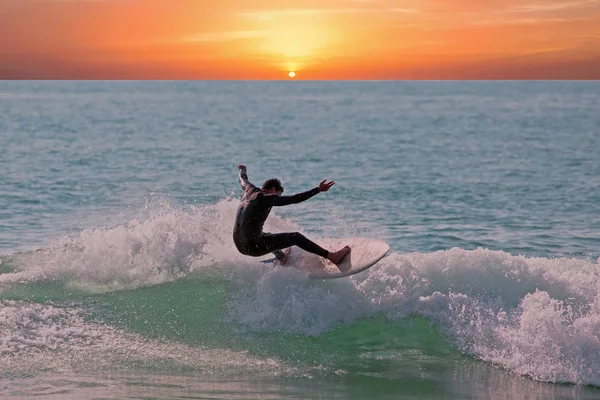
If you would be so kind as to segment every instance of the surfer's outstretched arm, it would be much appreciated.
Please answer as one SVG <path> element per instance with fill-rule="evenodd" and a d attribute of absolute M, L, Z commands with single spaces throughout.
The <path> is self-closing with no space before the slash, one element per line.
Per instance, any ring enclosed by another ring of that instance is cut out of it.
<path fill-rule="evenodd" d="M 238 165 L 239 173 L 239 181 L 242 188 L 245 191 L 251 188 L 256 188 L 253 184 L 249 182 L 246 170 L 246 166 L 244 165 Z"/>
<path fill-rule="evenodd" d="M 318 186 L 308 191 L 296 194 L 292 196 L 273 196 L 273 206 L 284 206 L 292 204 L 296 204 L 307 200 L 317 194 L 321 192 L 325 192 L 329 190 L 336 182 L 331 181 L 327 183 L 324 179 Z"/>
<path fill-rule="evenodd" d="M 320 192 L 318 188 L 316 187 L 308 191 L 300 193 L 290 196 L 272 196 L 274 206 L 284 206 L 292 204 L 297 204 L 307 200 Z"/>

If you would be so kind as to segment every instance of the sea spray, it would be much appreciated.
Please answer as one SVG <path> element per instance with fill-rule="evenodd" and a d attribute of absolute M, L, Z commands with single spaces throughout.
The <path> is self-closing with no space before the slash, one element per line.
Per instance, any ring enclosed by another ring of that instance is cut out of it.
<path fill-rule="evenodd" d="M 236 204 L 231 200 L 223 200 L 217 204 L 200 207 L 191 207 L 187 210 L 166 206 L 151 210 L 146 219 L 133 219 L 122 225 L 87 229 L 74 236 L 63 237 L 56 245 L 36 251 L 12 255 L 15 265 L 14 272 L 0 275 L 0 284 L 5 283 L 40 281 L 62 281 L 70 286 L 91 292 L 107 292 L 154 285 L 179 279 L 198 269 L 211 267 L 222 262 L 242 262 L 245 258 L 236 251 L 231 238 L 231 232 Z M 275 217 L 273 224 L 283 223 Z"/>
<path fill-rule="evenodd" d="M 529 258 L 483 249 L 469 251 L 457 248 L 433 253 L 392 254 L 366 272 L 346 279 L 329 282 L 308 280 L 296 272 L 283 270 L 267 271 L 241 287 L 238 303 L 234 307 L 238 321 L 255 330 L 270 332 L 277 331 L 318 336 L 336 327 L 381 314 L 391 321 L 400 321 L 413 315 L 423 316 L 435 323 L 461 352 L 503 367 L 510 371 L 530 376 L 542 381 L 600 384 L 600 314 L 598 306 L 598 277 L 596 265 L 585 260 L 564 258 L 558 259 Z"/>
<path fill-rule="evenodd" d="M 98 322 L 86 320 L 87 311 L 74 304 L 66 306 L 31 304 L 24 302 L 0 301 L 0 362 L 4 373 L 38 373 L 42 371 L 73 371 L 78 373 L 105 370 L 132 369 L 161 370 L 167 367 L 172 371 L 200 371 L 205 375 L 217 374 L 221 377 L 253 372 L 258 374 L 294 376 L 298 374 L 297 370 L 268 357 L 253 357 L 242 351 L 233 351 L 226 349 L 210 349 L 202 347 L 191 347 L 175 341 L 150 339 L 138 334 L 117 329 Z"/>
<path fill-rule="evenodd" d="M 257 334 L 288 334 L 319 338 L 330 331 L 378 316 L 392 322 L 420 316 L 434 323 L 459 352 L 541 381 L 579 383 L 600 385 L 600 281 L 596 262 L 572 258 L 530 258 L 482 248 L 471 250 L 457 248 L 429 253 L 400 254 L 394 251 L 369 270 L 348 278 L 328 281 L 312 280 L 293 268 L 274 268 L 238 254 L 231 240 L 231 228 L 237 205 L 236 199 L 225 199 L 215 204 L 184 209 L 166 206 L 151 210 L 147 218 L 134 219 L 122 225 L 84 230 L 78 235 L 63 238 L 59 244 L 37 251 L 9 255 L 11 268 L 0 276 L 0 294 L 29 284 L 32 293 L 48 284 L 57 284 L 89 293 L 103 293 L 121 290 L 134 290 L 192 278 L 201 291 L 204 277 L 229 281 L 233 290 L 222 298 L 228 311 L 223 317 L 224 329 L 243 330 Z M 40 352 L 50 357 L 51 351 L 72 351 L 79 346 L 90 346 L 121 333 L 100 321 L 94 324 L 82 320 L 90 310 L 29 303 L 9 303 L 3 302 L 3 350 L 5 361 L 16 360 L 15 355 Z M 294 224 L 273 214 L 265 228 L 271 231 L 299 230 Z M 25 329 L 10 330 L 16 319 L 21 320 Z M 182 313 L 175 303 L 173 313 Z M 202 314 L 185 317 L 202 319 Z"/>

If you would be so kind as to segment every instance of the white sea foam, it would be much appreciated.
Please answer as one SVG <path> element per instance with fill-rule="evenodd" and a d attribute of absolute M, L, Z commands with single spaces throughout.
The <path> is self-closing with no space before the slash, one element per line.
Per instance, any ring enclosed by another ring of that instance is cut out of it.
<path fill-rule="evenodd" d="M 37 251 L 13 255 L 16 271 L 0 275 L 0 290 L 8 284 L 33 282 L 46 280 L 63 281 L 76 288 L 92 292 L 103 292 L 147 286 L 172 281 L 182 277 L 197 269 L 211 267 L 219 263 L 247 262 L 247 258 L 238 254 L 232 242 L 231 235 L 237 201 L 225 200 L 217 204 L 183 210 L 164 205 L 150 211 L 148 217 L 139 220 L 134 219 L 123 225 L 88 229 L 73 237 L 64 237 L 54 246 Z M 269 220 L 269 227 L 275 230 L 282 221 L 276 217 Z"/>
<path fill-rule="evenodd" d="M 118 330 L 100 323 L 85 321 L 86 311 L 77 307 L 33 304 L 13 301 L 0 301 L 0 362 L 4 373 L 48 370 L 57 371 L 93 371 L 128 367 L 133 366 L 147 368 L 152 368 L 158 365 L 172 369 L 194 369 L 206 374 L 218 373 L 221 377 L 228 374 L 246 373 L 250 371 L 272 375 L 295 375 L 297 370 L 270 358 L 254 357 L 242 351 L 233 351 L 226 349 L 210 349 L 199 347 L 192 347 L 178 342 L 152 340 L 137 334 Z"/>
<path fill-rule="evenodd" d="M 501 366 L 511 371 L 545 381 L 600 385 L 600 322 L 598 265 L 582 260 L 564 258 L 560 259 L 527 258 L 484 249 L 469 251 L 456 248 L 427 254 L 417 253 L 403 255 L 393 253 L 372 269 L 348 279 L 325 281 L 307 280 L 295 270 L 274 270 L 258 275 L 253 280 L 248 273 L 234 309 L 240 321 L 257 330 L 273 330 L 318 335 L 335 326 L 382 313 L 390 320 L 399 320 L 411 315 L 422 315 L 433 321 L 462 352 Z"/>
<path fill-rule="evenodd" d="M 300 334 L 319 335 L 336 326 L 381 313 L 391 320 L 400 320 L 411 315 L 421 315 L 433 321 L 462 352 L 539 380 L 600 385 L 600 282 L 597 264 L 586 260 L 565 258 L 528 258 L 485 249 L 465 250 L 457 248 L 431 253 L 391 254 L 374 267 L 350 278 L 324 281 L 307 279 L 302 273 L 291 268 L 272 268 L 240 255 L 233 246 L 231 233 L 237 200 L 223 200 L 218 204 L 185 210 L 163 207 L 152 211 L 148 219 L 134 220 L 122 226 L 85 230 L 75 238 L 64 238 L 59 245 L 36 252 L 14 255 L 15 272 L 0 275 L 0 289 L 35 281 L 63 281 L 74 287 L 95 292 L 140 287 L 171 281 L 199 271 L 209 271 L 233 282 L 236 287 L 229 304 L 232 321 L 259 332 L 279 331 Z M 2 339 L 0 351 L 9 354 L 29 349 L 89 346 L 97 340 L 107 337 L 106 327 L 84 324 L 72 311 L 33 305 L 24 308 L 4 303 L 1 313 Z M 293 224 L 273 215 L 265 228 L 271 231 L 298 229 Z M 13 331 L 12 325 L 24 327 Z"/>

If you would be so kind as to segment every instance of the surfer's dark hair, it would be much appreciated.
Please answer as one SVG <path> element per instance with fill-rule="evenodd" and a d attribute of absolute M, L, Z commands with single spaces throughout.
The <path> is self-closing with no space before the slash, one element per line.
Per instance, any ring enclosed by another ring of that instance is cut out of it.
<path fill-rule="evenodd" d="M 265 181 L 262 186 L 262 190 L 268 190 L 274 188 L 278 191 L 284 192 L 283 191 L 283 187 L 279 179 L 274 178 Z"/>

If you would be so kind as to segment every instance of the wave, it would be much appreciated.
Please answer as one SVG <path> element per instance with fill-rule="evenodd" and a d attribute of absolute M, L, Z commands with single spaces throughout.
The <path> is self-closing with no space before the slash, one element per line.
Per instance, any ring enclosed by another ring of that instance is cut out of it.
<path fill-rule="evenodd" d="M 0 275 L 0 290 L 10 284 L 46 281 L 63 282 L 71 288 L 92 293 L 101 293 L 154 285 L 179 279 L 198 269 L 213 267 L 217 264 L 243 262 L 244 258 L 232 250 L 231 232 L 236 204 L 231 200 L 225 200 L 214 205 L 199 207 L 192 207 L 186 211 L 165 205 L 151 211 L 146 219 L 134 219 L 123 225 L 82 230 L 76 237 L 63 236 L 56 245 L 36 251 L 4 256 L 1 263 L 11 265 L 12 269 Z"/>
<path fill-rule="evenodd" d="M 122 226 L 86 230 L 73 238 L 64 238 L 55 246 L 33 252 L 3 256 L 0 293 L 4 298 L 1 310 L 0 329 L 3 339 L 0 350 L 3 361 L 21 359 L 17 355 L 33 352 L 94 347 L 93 343 L 104 343 L 105 348 L 118 348 L 120 342 L 124 353 L 153 335 L 139 327 L 134 340 L 117 330 L 115 321 L 85 322 L 83 315 L 92 312 L 89 307 L 62 307 L 27 302 L 40 287 L 53 283 L 80 293 L 104 294 L 103 301 L 108 301 L 108 296 L 117 296 L 119 303 L 132 304 L 134 294 L 152 287 L 165 287 L 151 303 L 146 296 L 143 303 L 149 308 L 165 303 L 178 318 L 172 331 L 163 330 L 172 340 L 159 357 L 189 352 L 207 345 L 201 337 L 172 333 L 183 326 L 211 322 L 212 350 L 243 355 L 243 346 L 233 332 L 242 332 L 253 336 L 264 353 L 241 363 L 289 366 L 294 352 L 289 346 L 279 350 L 276 361 L 266 357 L 276 346 L 272 336 L 287 337 L 296 348 L 307 338 L 330 341 L 332 332 L 342 328 L 346 335 L 364 335 L 357 327 L 362 321 L 383 318 L 389 325 L 421 317 L 430 322 L 459 352 L 540 381 L 600 385 L 600 282 L 597 263 L 588 260 L 567 258 L 530 258 L 482 248 L 467 250 L 457 248 L 431 253 L 391 253 L 373 268 L 349 278 L 323 281 L 306 279 L 303 273 L 292 268 L 274 268 L 239 255 L 231 243 L 230 232 L 237 203 L 226 198 L 216 204 L 182 210 L 165 207 L 153 211 L 147 219 L 130 221 Z M 216 302 L 208 307 L 188 307 L 184 300 L 168 301 L 176 293 L 209 292 L 210 279 L 226 283 L 216 291 L 227 295 L 202 299 Z M 406 331 L 381 323 L 377 329 L 386 333 L 376 347 L 389 352 L 400 351 L 394 337 Z M 293 223 L 274 215 L 265 227 L 271 231 L 298 229 Z M 167 313 L 155 314 L 156 325 L 166 325 Z M 135 318 L 151 320 L 140 305 Z M 319 351 L 341 351 L 338 346 L 320 346 Z M 130 314 L 118 317 L 126 320 L 135 317 Z M 24 327 L 12 331 L 13 324 Z M 149 350 L 144 354 L 154 357 Z"/>
<path fill-rule="evenodd" d="M 335 326 L 381 314 L 391 321 L 398 321 L 414 315 L 422 316 L 433 322 L 461 352 L 541 381 L 600 385 L 600 321 L 598 265 L 583 260 L 567 259 L 526 258 L 484 249 L 469 251 L 456 248 L 432 253 L 392 254 L 366 273 L 348 279 L 325 283 L 299 279 L 295 271 L 270 271 L 257 278 L 255 284 L 245 286 L 236 304 L 238 320 L 257 330 L 290 332 L 319 335 Z"/>
<path fill-rule="evenodd" d="M 32 304 L 10 301 L 0 301 L 0 357 L 3 375 L 28 372 L 37 373 L 41 368 L 45 371 L 62 371 L 91 372 L 121 368 L 128 369 L 163 370 L 166 366 L 171 370 L 187 371 L 192 370 L 200 371 L 206 375 L 217 374 L 221 377 L 245 372 L 264 373 L 272 376 L 284 374 L 290 376 L 299 375 L 295 369 L 270 358 L 253 357 L 242 351 L 232 351 L 225 349 L 208 349 L 200 347 L 192 347 L 172 341 L 150 339 L 141 335 L 121 330 L 99 323 L 86 320 L 86 311 L 75 306 L 63 306 Z"/>

